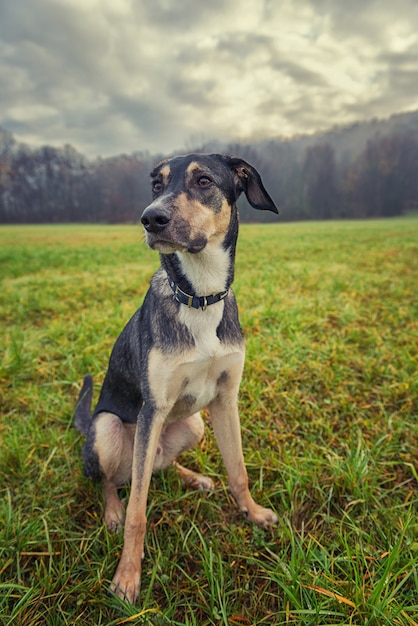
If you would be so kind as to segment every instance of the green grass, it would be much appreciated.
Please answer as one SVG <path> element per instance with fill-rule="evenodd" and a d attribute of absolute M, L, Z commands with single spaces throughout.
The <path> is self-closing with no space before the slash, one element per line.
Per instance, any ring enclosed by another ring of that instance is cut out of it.
<path fill-rule="evenodd" d="M 94 374 L 97 392 L 105 372 L 109 352 L 118 333 L 140 303 L 159 258 L 145 246 L 138 226 L 30 226 L 0 228 L 2 355 L 0 366 L 1 401 L 0 448 L 0 624 L 25 626 L 147 624 L 256 626 L 264 624 L 410 626 L 418 623 L 417 457 L 418 441 L 417 311 L 418 217 L 383 221 L 248 225 L 241 227 L 235 287 L 248 348 L 240 399 L 244 450 L 254 497 L 265 506 L 272 506 L 280 516 L 277 526 L 264 532 L 242 520 L 227 492 L 225 475 L 210 428 L 201 449 L 186 453 L 183 462 L 213 476 L 218 488 L 208 497 L 184 489 L 172 470 L 153 477 L 149 498 L 148 525 L 140 600 L 136 607 L 126 606 L 106 591 L 121 553 L 122 536 L 109 534 L 103 523 L 101 489 L 84 478 L 81 467 L 82 437 L 71 428 L 73 407 L 84 373 Z"/>

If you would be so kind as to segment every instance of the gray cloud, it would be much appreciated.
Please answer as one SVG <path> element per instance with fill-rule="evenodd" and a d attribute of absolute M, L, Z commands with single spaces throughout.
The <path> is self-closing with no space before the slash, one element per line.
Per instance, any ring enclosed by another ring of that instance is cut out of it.
<path fill-rule="evenodd" d="M 158 153 L 183 148 L 194 135 L 223 140 L 294 134 L 417 108 L 416 77 L 418 73 L 418 6 L 415 0 L 400 0 L 395 4 L 386 0 L 352 0 L 303 0 L 299 3 L 249 0 L 213 0 L 209 3 L 167 0 L 23 0 L 0 3 L 0 124 L 15 134 L 20 141 L 58 145 L 70 143 L 90 156 L 148 149 Z"/>
<path fill-rule="evenodd" d="M 226 10 L 228 6 L 232 6 L 232 0 L 211 0 L 210 2 L 197 4 L 195 0 L 182 0 L 181 4 L 170 0 L 143 0 L 139 3 L 132 0 L 129 4 L 134 14 L 153 28 L 157 28 L 166 32 L 183 33 L 190 29 L 191 24 L 196 27 L 201 24 L 205 27 L 210 26 L 214 23 L 217 24 L 217 16 Z"/>

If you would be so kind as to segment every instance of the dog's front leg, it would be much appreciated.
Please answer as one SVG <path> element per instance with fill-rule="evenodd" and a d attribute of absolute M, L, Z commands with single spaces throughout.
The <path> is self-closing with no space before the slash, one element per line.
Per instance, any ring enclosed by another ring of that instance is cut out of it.
<path fill-rule="evenodd" d="M 136 429 L 133 456 L 131 491 L 127 508 L 124 532 L 124 544 L 121 558 L 111 585 L 111 590 L 124 600 L 135 603 L 139 592 L 141 573 L 141 562 L 144 552 L 144 541 L 146 526 L 146 508 L 149 486 L 158 443 L 164 421 L 152 410 L 147 410 L 144 405 L 139 415 Z"/>
<path fill-rule="evenodd" d="M 277 522 L 277 515 L 270 509 L 265 508 L 255 503 L 250 493 L 248 485 L 248 478 L 243 456 L 240 423 L 237 402 L 237 390 L 229 388 L 222 391 L 214 401 L 208 407 L 215 435 L 228 475 L 229 488 L 239 507 L 249 520 L 260 526 L 265 527 Z"/>

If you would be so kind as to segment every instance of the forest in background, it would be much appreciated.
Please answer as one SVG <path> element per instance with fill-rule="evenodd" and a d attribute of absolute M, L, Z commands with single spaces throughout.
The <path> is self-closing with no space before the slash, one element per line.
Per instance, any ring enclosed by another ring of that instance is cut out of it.
<path fill-rule="evenodd" d="M 290 138 L 273 138 L 267 141 L 224 144 L 218 141 L 197 141 L 178 152 L 221 152 L 244 158 L 258 169 L 269 192 L 280 209 L 281 219 L 285 221 L 385 217 L 400 215 L 418 209 L 418 111 L 390 117 L 386 120 L 375 120 L 344 127 L 336 127 L 324 132 Z M 51 223 L 84 222 L 120 223 L 137 221 L 143 209 L 150 201 L 149 171 L 164 155 L 152 155 L 145 151 L 89 160 L 70 145 L 60 148 L 48 146 L 32 147 L 18 142 L 12 134 L 0 127 L 0 223 Z M 239 201 L 241 221 L 268 221 L 272 216 L 263 212 L 256 212 L 245 202 Z"/>

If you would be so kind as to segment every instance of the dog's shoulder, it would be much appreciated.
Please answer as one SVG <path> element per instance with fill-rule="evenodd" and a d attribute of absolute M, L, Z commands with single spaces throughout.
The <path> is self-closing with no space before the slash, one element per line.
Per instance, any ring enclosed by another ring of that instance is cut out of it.
<path fill-rule="evenodd" d="M 161 266 L 154 274 L 150 282 L 149 289 L 146 297 L 154 296 L 153 297 L 166 299 L 173 300 L 172 296 L 173 294 L 172 290 L 169 285 L 167 277 L 167 273 Z"/>

